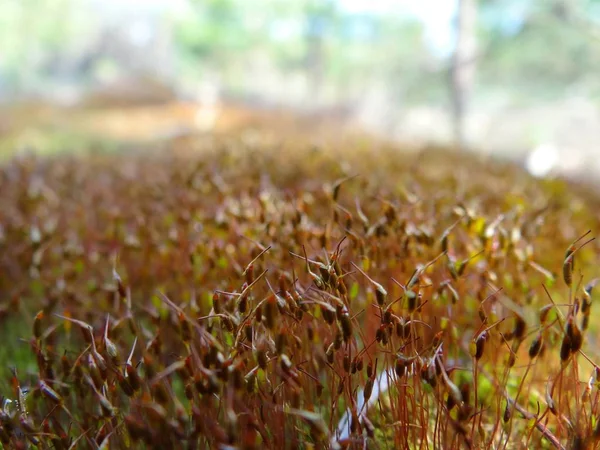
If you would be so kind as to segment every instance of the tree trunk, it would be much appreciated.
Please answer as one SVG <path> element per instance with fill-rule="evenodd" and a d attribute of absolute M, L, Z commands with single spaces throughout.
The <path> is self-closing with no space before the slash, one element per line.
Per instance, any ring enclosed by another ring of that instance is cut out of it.
<path fill-rule="evenodd" d="M 465 127 L 474 80 L 476 64 L 475 65 L 476 51 L 476 17 L 477 9 L 476 0 L 458 0 L 456 42 L 452 60 L 451 79 L 452 115 L 455 143 L 460 150 L 466 146 L 467 140 Z"/>

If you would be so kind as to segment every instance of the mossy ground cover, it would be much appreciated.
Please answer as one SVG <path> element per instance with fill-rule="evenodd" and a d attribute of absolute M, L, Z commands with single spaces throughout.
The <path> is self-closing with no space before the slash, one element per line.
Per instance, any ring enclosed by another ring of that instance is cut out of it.
<path fill-rule="evenodd" d="M 348 142 L 316 146 L 301 138 L 261 140 L 260 134 L 200 135 L 149 153 L 11 157 L 0 169 L 0 282 L 3 349 L 0 353 L 5 403 L 0 414 L 0 439 L 6 448 L 383 448 L 595 448 L 598 436 L 597 333 L 594 281 L 598 273 L 599 199 L 591 190 L 561 181 L 536 181 L 514 166 L 438 150 L 407 154 L 395 146 Z M 370 402 L 383 376 L 390 388 Z M 347 427 L 337 425 L 347 412 Z"/>

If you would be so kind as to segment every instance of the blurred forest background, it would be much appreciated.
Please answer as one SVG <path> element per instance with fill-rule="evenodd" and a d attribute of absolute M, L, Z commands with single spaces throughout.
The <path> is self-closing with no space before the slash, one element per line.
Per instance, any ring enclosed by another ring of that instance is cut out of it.
<path fill-rule="evenodd" d="M 360 128 L 375 135 L 411 144 L 432 143 L 452 144 L 526 161 L 533 173 L 543 174 L 556 167 L 563 173 L 600 173 L 600 11 L 600 0 L 74 0 L 3 0 L 0 5 L 0 152 L 27 147 L 46 148 L 77 146 L 91 133 L 113 141 L 152 139 L 214 128 L 228 120 L 226 114 L 241 122 L 253 112 L 285 111 Z"/>

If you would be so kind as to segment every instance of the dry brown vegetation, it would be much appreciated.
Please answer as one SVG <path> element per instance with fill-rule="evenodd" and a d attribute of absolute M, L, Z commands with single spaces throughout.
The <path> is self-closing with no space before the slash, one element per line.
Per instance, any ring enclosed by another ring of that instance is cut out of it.
<path fill-rule="evenodd" d="M 264 109 L 260 110 L 242 105 L 227 103 L 209 106 L 189 101 L 174 100 L 160 103 L 151 100 L 134 102 L 129 95 L 123 95 L 125 105 L 115 102 L 114 98 L 99 95 L 97 99 L 92 98 L 69 107 L 33 101 L 16 105 L 0 107 L 0 162 L 19 150 L 33 148 L 37 153 L 52 154 L 93 151 L 99 148 L 120 149 L 124 144 L 128 146 L 141 145 L 152 148 L 166 141 L 192 136 L 192 148 L 196 144 L 195 136 L 199 133 L 209 131 L 214 134 L 249 133 L 260 133 L 260 141 L 278 138 L 282 136 L 303 140 L 305 135 L 309 135 L 312 140 L 336 138 L 341 129 L 347 136 L 351 129 L 353 135 L 366 135 L 346 120 L 343 111 L 327 110 L 318 114 L 300 114 L 285 110 Z"/>
<path fill-rule="evenodd" d="M 34 358 L 2 359 L 6 381 L 0 419 L 0 439 L 6 448 L 271 448 L 596 448 L 600 439 L 597 330 L 593 302 L 597 260 L 598 198 L 561 181 L 536 182 L 514 167 L 433 151 L 407 157 L 393 148 L 343 145 L 321 148 L 298 142 L 207 136 L 195 139 L 195 153 L 177 151 L 155 155 L 41 158 L 26 156 L 9 161 L 0 169 L 0 286 L 4 346 L 26 348 Z M 367 403 L 384 378 L 390 389 Z M 337 425 L 348 410 L 350 419 L 345 427 Z"/>

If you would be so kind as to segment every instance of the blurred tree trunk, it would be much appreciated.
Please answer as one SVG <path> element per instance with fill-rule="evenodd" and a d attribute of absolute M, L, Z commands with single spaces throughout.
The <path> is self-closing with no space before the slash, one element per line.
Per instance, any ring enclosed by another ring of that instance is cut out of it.
<path fill-rule="evenodd" d="M 476 28 L 477 0 L 458 0 L 456 41 L 452 60 L 451 73 L 451 86 L 452 118 L 455 142 L 461 150 L 466 146 L 466 132 L 465 128 L 474 81 L 476 65 Z"/>
<path fill-rule="evenodd" d="M 321 1 L 316 1 L 310 0 L 306 3 L 305 10 L 305 43 L 306 47 L 305 68 L 305 72 L 308 78 L 308 87 L 311 100 L 313 107 L 321 103 L 322 97 L 323 84 L 325 80 L 325 44 L 326 34 L 331 31 L 330 27 L 336 12 L 335 6 L 331 0 Z"/>
<path fill-rule="evenodd" d="M 324 49 L 323 36 L 319 28 L 316 33 L 309 33 L 306 40 L 307 44 L 307 54 L 305 64 L 305 68 L 309 81 L 309 87 L 313 103 L 314 102 L 319 103 L 321 99 L 323 81 L 324 77 Z"/>

